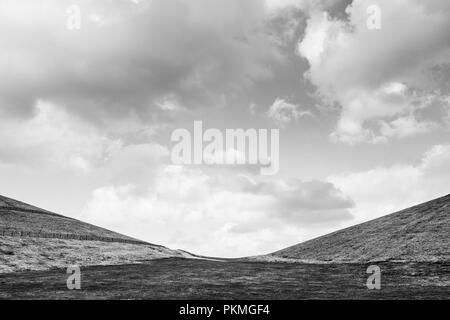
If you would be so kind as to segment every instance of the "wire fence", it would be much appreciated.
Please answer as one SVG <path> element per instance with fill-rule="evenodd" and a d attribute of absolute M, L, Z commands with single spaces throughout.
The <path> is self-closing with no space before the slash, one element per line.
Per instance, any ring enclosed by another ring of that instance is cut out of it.
<path fill-rule="evenodd" d="M 106 237 L 91 235 L 84 235 L 69 233 L 56 233 L 37 231 L 28 231 L 9 229 L 0 228 L 0 236 L 21 237 L 40 238 L 73 240 L 94 241 L 108 242 L 133 244 L 142 245 L 151 245 L 157 247 L 166 248 L 163 246 L 134 239 L 126 239 L 114 237 Z M 49 211 L 8 206 L 0 205 L 0 211 L 15 211 L 48 215 L 77 221 L 75 219 L 57 214 Z"/>
<path fill-rule="evenodd" d="M 150 244 L 143 241 L 128 239 L 124 239 L 108 237 L 104 237 L 91 235 L 84 235 L 61 233 L 54 233 L 36 232 L 28 231 L 10 230 L 0 229 L 0 236 L 19 237 L 39 238 L 56 239 L 74 240 L 93 241 L 109 242 L 124 243 L 144 245 L 148 245 Z"/>

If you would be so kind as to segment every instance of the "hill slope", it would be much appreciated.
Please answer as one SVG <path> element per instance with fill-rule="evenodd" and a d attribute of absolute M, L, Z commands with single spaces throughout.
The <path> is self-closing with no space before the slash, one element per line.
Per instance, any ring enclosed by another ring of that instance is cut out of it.
<path fill-rule="evenodd" d="M 406 261 L 450 261 L 450 195 L 447 196 L 410 208 L 358 225 L 329 234 L 276 252 L 265 256 L 255 257 L 259 260 L 289 260 L 309 262 L 350 262 L 391 261 L 395 260 Z"/>
<path fill-rule="evenodd" d="M 8 198 L 0 196 L 0 273 L 24 270 L 43 270 L 56 267 L 66 267 L 70 265 L 103 265 L 137 263 L 147 260 L 169 257 L 181 257 L 187 255 L 158 245 L 151 244 L 74 219 L 57 214 Z"/>
<path fill-rule="evenodd" d="M 16 200 L 0 196 L 0 235 L 40 237 L 51 238 L 76 239 L 81 240 L 95 240 L 111 242 L 138 243 L 146 243 L 109 230 L 105 229 L 74 219 L 57 214 L 26 204 Z"/>

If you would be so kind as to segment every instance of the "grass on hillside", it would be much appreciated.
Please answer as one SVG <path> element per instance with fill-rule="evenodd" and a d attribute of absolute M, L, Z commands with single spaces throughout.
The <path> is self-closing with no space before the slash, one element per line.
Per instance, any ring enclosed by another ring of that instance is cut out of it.
<path fill-rule="evenodd" d="M 52 268 L 66 268 L 70 265 L 79 265 L 83 266 L 92 265 L 108 265 L 136 263 L 147 260 L 177 256 L 177 252 L 163 247 L 147 245 L 138 245 L 134 244 L 94 241 L 88 241 L 57 239 L 25 238 L 11 237 L 0 237 L 0 273 L 15 272 L 26 270 L 46 270 Z"/>
<path fill-rule="evenodd" d="M 417 206 L 345 229 L 284 249 L 267 256 L 258 257 L 258 259 L 274 260 L 279 259 L 311 261 L 338 262 L 390 261 L 394 260 L 403 261 L 450 261 L 450 195 Z"/>

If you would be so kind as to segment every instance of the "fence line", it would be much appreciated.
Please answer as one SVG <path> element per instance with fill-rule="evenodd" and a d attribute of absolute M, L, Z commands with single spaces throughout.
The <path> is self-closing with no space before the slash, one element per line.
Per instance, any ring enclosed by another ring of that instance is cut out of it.
<path fill-rule="evenodd" d="M 0 229 L 0 236 L 21 237 L 39 238 L 60 239 L 77 240 L 92 241 L 113 242 L 134 244 L 143 245 L 152 245 L 162 247 L 162 246 L 152 244 L 137 240 L 127 239 L 114 238 L 110 237 L 104 237 L 89 235 L 66 234 L 58 233 L 52 233 L 38 232 L 26 231 L 10 230 Z"/>
<path fill-rule="evenodd" d="M 28 231 L 8 230 L 0 228 L 0 236 L 25 237 L 39 238 L 62 239 L 76 240 L 95 241 L 125 243 L 143 245 L 151 245 L 156 247 L 165 248 L 164 246 L 159 245 L 138 240 L 127 239 L 123 239 L 110 237 L 103 237 L 87 235 L 68 234 L 58 233 L 32 232 Z M 0 211 L 6 210 L 9 211 L 13 210 L 15 211 L 33 213 L 43 214 L 78 221 L 78 220 L 48 211 L 42 210 L 43 211 L 38 210 L 7 206 L 0 206 Z"/>

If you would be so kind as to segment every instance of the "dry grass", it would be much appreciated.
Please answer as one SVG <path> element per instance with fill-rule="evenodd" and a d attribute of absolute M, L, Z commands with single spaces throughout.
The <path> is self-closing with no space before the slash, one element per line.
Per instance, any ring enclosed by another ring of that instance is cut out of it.
<path fill-rule="evenodd" d="M 277 252 L 267 256 L 254 257 L 254 259 L 267 261 L 302 262 L 316 263 L 321 262 L 329 262 L 338 263 L 347 262 L 388 261 L 422 261 L 437 262 L 450 260 L 450 195 L 449 195 L 387 216 L 329 234 Z"/>
<path fill-rule="evenodd" d="M 156 247 L 149 245 L 140 245 L 124 243 L 112 243 L 96 241 L 65 240 L 59 239 L 19 238 L 15 237 L 0 237 L 0 273 L 16 272 L 26 270 L 45 270 L 53 268 L 66 268 L 71 265 L 78 265 L 82 266 L 95 265 L 109 265 L 130 264 L 139 263 L 143 261 L 178 256 L 184 256 L 180 253 L 163 247 Z"/>
<path fill-rule="evenodd" d="M 81 268 L 81 290 L 68 290 L 66 284 L 68 275 L 64 269 L 36 272 L 25 272 L 0 275 L 0 299 L 165 299 L 351 299 L 448 299 L 450 293 L 448 289 L 450 269 L 449 263 L 381 263 L 381 290 L 368 290 L 366 286 L 368 264 L 288 264 L 234 261 L 223 262 L 185 259 L 160 259 L 150 261 L 137 265 L 97 266 Z"/>
<path fill-rule="evenodd" d="M 0 208 L 0 230 L 9 231 L 36 232 L 40 232 L 44 234 L 49 234 L 53 233 L 79 235 L 101 237 L 106 237 L 127 240 L 135 240 L 131 238 L 102 228 L 67 217 L 43 213 L 23 211 L 7 209 L 7 210 Z"/>
<path fill-rule="evenodd" d="M 15 272 L 27 270 L 47 270 L 53 268 L 66 268 L 71 265 L 89 266 L 94 265 L 113 265 L 138 263 L 149 260 L 171 257 L 187 257 L 187 254 L 172 250 L 164 247 L 143 242 L 93 225 L 37 208 L 15 200 L 0 196 L 0 273 Z"/>

